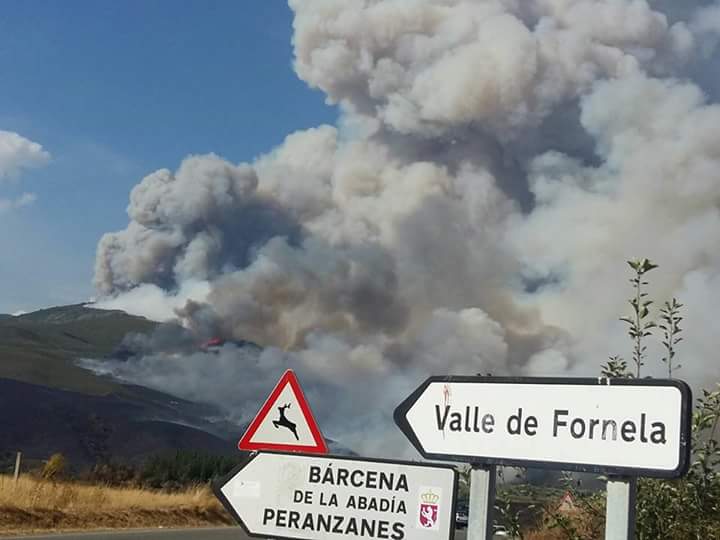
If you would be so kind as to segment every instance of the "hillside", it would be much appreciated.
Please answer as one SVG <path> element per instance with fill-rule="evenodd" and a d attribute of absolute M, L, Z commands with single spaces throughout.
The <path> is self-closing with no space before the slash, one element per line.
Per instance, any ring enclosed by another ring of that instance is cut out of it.
<path fill-rule="evenodd" d="M 123 385 L 75 366 L 78 357 L 102 357 L 114 350 L 126 334 L 133 332 L 151 332 L 157 323 L 119 311 L 100 310 L 80 305 L 51 308 L 18 316 L 0 316 L 0 426 L 0 456 L 20 450 L 30 459 L 42 459 L 54 452 L 63 452 L 72 463 L 80 465 L 110 458 L 135 461 L 151 453 L 177 449 L 198 449 L 219 453 L 232 453 L 235 445 L 222 436 L 229 436 L 225 426 L 212 425 L 204 419 L 218 413 L 213 408 L 188 402 L 166 394 L 138 386 Z"/>
<path fill-rule="evenodd" d="M 222 417 L 222 413 L 212 406 L 194 403 L 146 387 L 123 384 L 78 367 L 75 360 L 84 357 L 103 358 L 114 351 L 129 332 L 153 332 L 157 323 L 119 311 L 107 311 L 79 305 L 50 308 L 18 316 L 0 315 L 0 426 L 0 465 L 10 462 L 15 451 L 22 451 L 29 460 L 41 460 L 56 452 L 61 452 L 74 464 L 80 467 L 104 460 L 140 461 L 150 454 L 179 449 L 202 450 L 218 454 L 234 454 L 243 426 L 212 422 L 206 419 Z M 352 453 L 333 441 L 327 441 L 333 452 Z"/>
<path fill-rule="evenodd" d="M 177 450 L 202 450 L 217 454 L 231 454 L 236 452 L 233 442 L 188 425 L 193 422 L 202 423 L 199 418 L 182 411 L 181 407 L 168 404 L 164 406 L 114 394 L 107 396 L 94 396 L 65 391 L 4 379 L 0 379 L 0 443 L 0 458 L 7 462 L 15 451 L 23 451 L 27 460 L 34 461 L 45 459 L 54 452 L 62 452 L 75 467 L 107 461 L 139 462 L 149 455 Z"/>
<path fill-rule="evenodd" d="M 119 311 L 100 310 L 78 305 L 51 308 L 18 316 L 0 316 L 0 377 L 61 389 L 93 394 L 103 395 L 120 390 L 119 385 L 101 379 L 74 365 L 75 358 L 86 356 L 96 357 L 107 355 L 118 345 L 125 335 L 131 332 L 151 332 L 157 323 Z"/>

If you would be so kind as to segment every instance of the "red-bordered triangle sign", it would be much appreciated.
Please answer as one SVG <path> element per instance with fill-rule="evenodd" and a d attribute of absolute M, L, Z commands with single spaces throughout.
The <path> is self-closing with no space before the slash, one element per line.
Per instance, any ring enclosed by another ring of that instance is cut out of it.
<path fill-rule="evenodd" d="M 238 443 L 239 450 L 275 450 L 325 454 L 328 453 L 328 448 L 293 371 L 288 369 L 283 375 Z"/>

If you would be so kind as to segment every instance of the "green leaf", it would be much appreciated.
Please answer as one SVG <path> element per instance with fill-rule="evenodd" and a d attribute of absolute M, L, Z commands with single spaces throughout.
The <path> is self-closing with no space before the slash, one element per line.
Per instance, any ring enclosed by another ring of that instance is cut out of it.
<path fill-rule="evenodd" d="M 647 259 L 643 259 L 641 268 L 643 273 L 650 271 L 658 267 L 658 266 Z"/>

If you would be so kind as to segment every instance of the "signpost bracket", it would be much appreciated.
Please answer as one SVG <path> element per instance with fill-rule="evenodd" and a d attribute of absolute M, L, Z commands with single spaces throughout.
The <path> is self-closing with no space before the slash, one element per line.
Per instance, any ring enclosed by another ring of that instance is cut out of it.
<path fill-rule="evenodd" d="M 473 465 L 470 474 L 470 490 L 468 531 L 467 540 L 493 540 L 493 519 L 496 485 L 496 467 L 492 465 Z"/>
<path fill-rule="evenodd" d="M 609 477 L 607 484 L 607 499 L 605 540 L 635 540 L 636 499 L 637 483 L 636 478 L 624 477 Z"/>

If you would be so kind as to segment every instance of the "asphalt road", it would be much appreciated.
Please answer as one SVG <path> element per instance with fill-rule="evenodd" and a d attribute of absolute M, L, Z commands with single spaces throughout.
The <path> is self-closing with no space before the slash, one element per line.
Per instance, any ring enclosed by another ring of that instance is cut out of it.
<path fill-rule="evenodd" d="M 219 528 L 177 529 L 163 529 L 120 531 L 113 531 L 32 536 L 1 537 L 5 540 L 13 539 L 20 540 L 106 540 L 110 539 L 115 540 L 168 540 L 172 539 L 185 540 L 247 540 L 251 539 L 238 527 L 224 527 Z M 466 540 L 466 531 L 456 531 L 455 540 Z"/>

